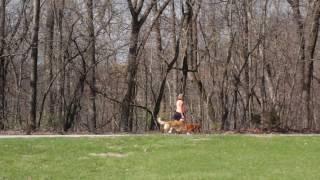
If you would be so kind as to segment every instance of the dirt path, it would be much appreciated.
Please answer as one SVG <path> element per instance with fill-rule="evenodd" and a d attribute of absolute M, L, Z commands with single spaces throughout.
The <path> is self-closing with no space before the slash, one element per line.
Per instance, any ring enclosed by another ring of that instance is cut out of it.
<path fill-rule="evenodd" d="M 88 137 L 92 138 L 109 137 L 114 137 L 131 136 L 146 136 L 142 134 L 115 134 L 97 135 L 87 134 L 83 135 L 79 135 L 73 134 L 75 135 L 0 135 L 0 139 L 18 138 L 73 138 Z"/>
<path fill-rule="evenodd" d="M 156 135 L 154 134 L 105 134 L 101 135 L 85 134 L 83 134 L 61 135 L 52 134 L 50 135 L 0 135 L 0 139 L 19 138 L 79 138 L 84 137 L 95 138 L 114 137 L 136 136 L 147 136 Z M 243 136 L 260 137 L 264 137 L 266 138 L 271 137 L 275 137 L 279 136 L 284 137 L 296 137 L 300 136 L 311 137 L 320 137 L 320 134 L 207 134 L 207 136 L 225 136 L 223 135 L 229 136 L 227 135 L 234 136 L 232 135 L 239 136 Z M 166 135 L 170 136 L 174 136 L 176 134 L 159 134 L 157 135 L 162 135 L 166 136 Z M 184 135 L 179 134 L 178 136 L 184 136 Z M 189 136 L 190 135 L 185 135 L 185 136 Z"/>

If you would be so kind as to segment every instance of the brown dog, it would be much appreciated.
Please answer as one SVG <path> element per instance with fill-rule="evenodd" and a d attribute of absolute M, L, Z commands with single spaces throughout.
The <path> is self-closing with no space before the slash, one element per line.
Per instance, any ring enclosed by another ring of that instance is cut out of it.
<path fill-rule="evenodd" d="M 177 132 L 181 132 L 184 128 L 184 124 L 186 124 L 182 121 L 175 120 L 163 121 L 162 121 L 160 117 L 157 120 L 160 125 L 163 125 L 163 128 L 164 132 L 171 133 L 172 133 L 173 130 Z"/>
<path fill-rule="evenodd" d="M 163 128 L 164 132 L 171 133 L 174 131 L 178 133 L 188 133 L 186 134 L 192 133 L 196 133 L 200 132 L 201 128 L 202 127 L 198 124 L 193 124 L 185 123 L 184 121 L 172 120 L 166 121 L 162 121 L 160 117 L 157 120 L 160 125 L 163 125 Z"/>
<path fill-rule="evenodd" d="M 186 127 L 184 129 L 186 133 L 199 133 L 201 129 L 201 126 L 198 124 L 191 124 L 185 123 L 184 127 Z"/>

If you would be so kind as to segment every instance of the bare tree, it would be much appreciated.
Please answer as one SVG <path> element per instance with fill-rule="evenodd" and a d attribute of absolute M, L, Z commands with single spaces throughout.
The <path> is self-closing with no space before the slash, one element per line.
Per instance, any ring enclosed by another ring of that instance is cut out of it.
<path fill-rule="evenodd" d="M 317 0 L 309 1 L 307 14 L 305 18 L 303 16 L 300 9 L 301 5 L 299 0 L 287 0 L 291 7 L 293 12 L 294 19 L 297 25 L 297 31 L 299 39 L 299 65 L 300 79 L 299 81 L 302 94 L 302 101 L 303 109 L 302 113 L 306 113 L 306 116 L 301 117 L 306 120 L 307 128 L 310 129 L 312 128 L 314 121 L 312 107 L 311 89 L 313 76 L 314 60 L 315 50 L 317 42 L 319 29 L 320 7 L 320 1 Z"/>
<path fill-rule="evenodd" d="M 39 26 L 40 18 L 39 20 L 40 14 L 40 0 L 34 0 L 33 3 L 33 24 L 31 48 L 31 52 L 32 68 L 30 82 L 31 93 L 30 98 L 30 105 L 31 105 L 28 129 L 27 130 L 27 134 L 36 129 L 36 125 L 37 105 L 37 81 L 38 77 L 37 73 L 38 53 L 38 42 L 39 34 L 38 36 L 39 30 Z"/>
<path fill-rule="evenodd" d="M 128 82 L 127 90 L 121 104 L 120 131 L 132 131 L 132 103 L 135 97 L 136 89 L 136 76 L 139 62 L 137 58 L 139 53 L 138 45 L 139 39 L 139 34 L 142 26 L 146 20 L 150 13 L 156 1 L 152 0 L 150 4 L 146 7 L 143 15 L 141 11 L 144 4 L 144 0 L 136 1 L 138 0 L 127 0 L 131 15 L 132 19 L 131 20 L 131 27 L 129 47 L 128 61 L 127 78 L 127 84 Z M 159 17 L 161 13 L 170 1 L 171 0 L 166 0 L 160 8 L 157 18 L 153 20 L 155 20 Z"/>
<path fill-rule="evenodd" d="M 48 85 L 49 87 L 52 82 L 54 77 L 53 70 L 54 59 L 53 58 L 53 51 L 54 31 L 54 11 L 55 11 L 54 7 L 55 5 L 53 0 L 49 0 L 47 4 L 46 16 L 46 22 L 45 27 L 46 25 L 45 34 L 45 51 L 44 49 L 46 68 L 46 74 L 48 79 L 47 82 L 47 87 Z M 52 126 L 54 117 L 54 103 L 55 97 L 54 92 L 51 87 L 49 91 L 48 110 L 48 115 L 49 125 Z"/>
<path fill-rule="evenodd" d="M 0 53 L 0 129 L 4 129 L 5 111 L 5 94 L 6 74 L 6 70 L 5 66 L 6 66 L 4 54 L 5 42 L 5 27 L 6 4 L 6 0 L 1 0 L 0 9 Z"/>
<path fill-rule="evenodd" d="M 95 53 L 96 55 L 95 46 L 96 43 L 95 36 L 94 18 L 93 13 L 93 0 L 88 0 L 86 4 L 87 12 L 87 25 L 89 38 L 88 39 L 89 46 L 88 51 L 88 59 L 90 63 L 90 71 L 88 75 L 89 79 L 90 93 L 90 97 L 91 104 L 89 110 L 90 117 L 89 124 L 89 131 L 91 132 L 95 132 L 97 124 L 96 123 L 96 91 L 95 93 L 96 85 L 96 76 L 95 74 L 96 70 L 95 65 L 96 67 L 96 62 Z"/>
<path fill-rule="evenodd" d="M 60 0 L 56 2 L 56 18 L 58 34 L 58 53 L 57 62 L 59 71 L 58 84 L 58 108 L 57 106 L 58 112 L 58 120 L 60 125 L 64 124 L 66 120 L 65 117 L 65 78 L 66 70 L 65 72 L 64 49 L 64 33 L 63 29 L 64 15 L 65 0 Z"/>

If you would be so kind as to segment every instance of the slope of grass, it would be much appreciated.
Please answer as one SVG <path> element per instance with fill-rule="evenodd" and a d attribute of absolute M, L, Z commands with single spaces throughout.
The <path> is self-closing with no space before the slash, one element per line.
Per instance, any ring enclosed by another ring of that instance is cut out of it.
<path fill-rule="evenodd" d="M 207 136 L 203 135 L 193 136 L 175 136 L 151 135 L 149 136 L 117 137 L 99 138 L 50 138 L 12 139 L 0 139 L 0 180 L 5 179 L 131 179 L 202 179 L 281 179 L 320 179 L 320 137 L 252 137 L 237 135 L 233 136 L 213 135 Z"/>

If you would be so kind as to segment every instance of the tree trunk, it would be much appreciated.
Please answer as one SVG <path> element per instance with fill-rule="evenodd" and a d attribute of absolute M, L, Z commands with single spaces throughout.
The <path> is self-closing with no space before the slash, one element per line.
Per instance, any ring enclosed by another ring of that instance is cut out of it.
<path fill-rule="evenodd" d="M 89 114 L 89 131 L 95 133 L 97 128 L 96 121 L 96 91 L 95 93 L 96 87 L 96 78 L 95 73 L 96 69 L 95 50 L 95 34 L 93 10 L 93 0 L 88 0 L 86 4 L 87 12 L 87 19 L 89 40 L 88 57 L 90 67 L 88 75 L 89 81 L 90 90 L 90 94 L 89 98 L 91 102 L 90 101 Z"/>
<path fill-rule="evenodd" d="M 130 11 L 132 16 L 131 23 L 131 28 L 129 44 L 128 62 L 127 71 L 127 90 L 123 99 L 121 103 L 120 118 L 120 131 L 125 132 L 132 131 L 132 122 L 133 124 L 132 116 L 133 108 L 131 105 L 135 98 L 136 90 L 136 76 L 138 67 L 138 63 L 139 63 L 137 58 L 138 54 L 138 50 L 139 34 L 141 27 L 145 21 L 153 7 L 156 2 L 153 0 L 151 4 L 147 7 L 144 13 L 140 15 L 144 2 L 144 0 L 137 1 L 127 0 Z"/>
<path fill-rule="evenodd" d="M 160 76 L 155 77 L 157 78 L 160 77 L 159 80 L 162 79 L 159 92 L 159 95 L 156 101 L 153 112 L 153 115 L 150 126 L 150 130 L 155 130 L 157 126 L 156 127 L 156 123 L 154 120 L 155 117 L 157 117 L 160 110 L 161 102 L 162 99 L 165 94 L 164 92 L 165 88 L 165 85 L 167 77 L 167 73 L 165 72 L 161 72 Z M 153 30 L 155 34 L 155 45 L 156 57 L 156 61 L 158 66 L 161 66 L 161 70 L 164 69 L 162 68 L 163 64 L 161 60 L 161 55 L 162 49 L 161 38 L 160 23 L 160 19 L 157 19 L 154 26 Z M 158 12 L 158 8 L 157 3 L 156 3 L 153 9 L 153 13 L 154 17 L 156 16 Z M 160 100 L 159 101 L 159 96 L 161 96 Z M 162 103 L 165 104 L 165 103 L 166 102 Z"/>
<path fill-rule="evenodd" d="M 307 127 L 309 129 L 313 128 L 313 121 L 312 100 L 311 95 L 313 72 L 313 61 L 315 50 L 316 45 L 318 37 L 319 28 L 320 8 L 320 3 L 318 0 L 310 1 L 309 8 L 306 16 L 304 21 L 300 11 L 300 0 L 287 0 L 291 7 L 293 12 L 294 19 L 297 25 L 297 32 L 300 40 L 299 47 L 299 69 L 300 77 L 299 81 L 302 94 L 302 109 L 301 113 L 307 115 L 302 115 L 302 121 L 306 121 L 306 126 L 302 122 L 302 127 Z"/>
<path fill-rule="evenodd" d="M 59 33 L 58 40 L 58 70 L 59 74 L 58 81 L 58 96 L 57 94 L 58 100 L 58 117 L 57 121 L 59 129 L 60 130 L 62 130 L 62 126 L 63 127 L 66 120 L 65 111 L 65 71 L 64 52 L 64 48 L 63 41 L 64 43 L 63 34 L 63 27 L 64 9 L 65 1 L 63 0 L 59 0 L 61 1 L 56 2 L 57 7 L 56 11 L 57 13 L 56 17 L 57 17 L 58 35 Z"/>
<path fill-rule="evenodd" d="M 173 34 L 171 40 L 173 44 L 175 44 L 177 40 L 176 25 L 176 18 L 175 7 L 175 3 L 173 0 L 171 3 L 171 8 L 172 24 L 172 28 Z M 177 70 L 176 70 L 174 71 L 173 72 L 173 92 L 174 92 L 172 97 L 175 99 L 177 94 L 179 94 L 179 90 L 178 86 L 179 80 L 179 75 Z M 178 61 L 176 61 L 176 67 L 179 67 Z M 175 47 L 173 47 L 173 52 L 174 54 Z"/>
<path fill-rule="evenodd" d="M 297 77 L 298 82 L 298 86 L 300 91 L 299 94 L 301 104 L 298 105 L 297 110 L 301 110 L 300 117 L 296 118 L 300 121 L 300 126 L 304 127 L 303 126 L 304 118 L 303 114 L 305 113 L 303 109 L 304 109 L 305 105 L 304 99 L 303 97 L 305 93 L 306 95 L 305 89 L 306 91 L 304 79 L 305 79 L 305 46 L 306 42 L 304 32 L 305 27 L 304 25 L 303 18 L 300 11 L 299 0 L 287 0 L 290 5 L 292 9 L 295 22 L 297 26 L 297 32 L 299 40 L 299 50 L 298 69 L 298 79 Z"/>
<path fill-rule="evenodd" d="M 192 55 L 192 49 L 191 45 L 192 41 L 192 22 L 191 24 L 192 18 L 192 5 L 191 0 L 185 0 L 183 6 L 184 10 L 183 14 L 184 18 L 183 27 L 183 32 L 185 32 L 186 33 L 182 40 L 183 41 L 182 46 L 183 50 L 181 51 L 182 55 L 182 83 L 181 81 L 182 86 L 180 88 L 180 92 L 178 93 L 182 93 L 185 95 L 187 83 L 188 73 L 189 69 L 188 68 L 189 65 L 187 64 L 191 61 Z"/>
<path fill-rule="evenodd" d="M 262 80 L 260 89 L 261 93 L 262 104 L 261 109 L 261 117 L 260 128 L 263 129 L 268 128 L 268 122 L 265 121 L 269 121 L 266 117 L 262 117 L 271 112 L 277 112 L 276 98 L 274 88 L 273 82 L 272 81 L 271 66 L 269 62 L 266 62 L 266 41 L 264 37 L 261 47 L 259 47 L 259 50 L 262 61 Z M 262 32 L 263 36 L 266 36 L 267 15 L 268 0 L 266 0 L 262 8 L 263 8 L 263 15 L 262 28 Z M 271 102 L 269 101 L 267 100 L 271 100 Z"/>
<path fill-rule="evenodd" d="M 153 109 L 153 118 L 155 118 L 157 117 L 160 110 L 161 101 L 165 91 L 165 87 L 168 75 L 171 70 L 172 70 L 173 66 L 176 62 L 178 58 L 179 50 L 179 43 L 176 47 L 175 55 L 171 62 L 169 63 L 166 71 L 161 81 L 161 83 L 159 93 L 156 100 L 155 105 Z M 154 119 L 151 122 L 150 130 L 152 130 L 156 129 L 156 125 Z"/>
<path fill-rule="evenodd" d="M 207 104 L 209 119 L 213 121 L 215 120 L 215 111 L 214 106 L 211 99 L 211 96 L 209 96 L 204 86 L 200 76 L 199 74 L 198 65 L 198 60 L 199 62 L 198 55 L 198 28 L 197 24 L 198 16 L 200 8 L 200 2 L 193 11 L 192 18 L 192 26 L 191 24 L 192 30 L 192 35 L 191 39 L 192 41 L 191 45 L 192 51 L 190 54 L 192 54 L 191 63 L 192 61 L 192 69 L 196 71 L 194 72 L 193 73 L 193 79 L 195 82 L 198 88 L 199 98 L 200 96 L 200 102 L 202 102 Z M 203 110 L 203 105 L 202 103 L 200 104 L 201 120 L 202 121 L 198 123 L 201 123 L 204 130 L 208 130 L 209 129 L 205 129 L 205 124 L 210 124 L 205 122 Z"/>
<path fill-rule="evenodd" d="M 129 46 L 128 64 L 127 71 L 128 72 L 127 76 L 127 80 L 128 86 L 127 91 L 121 104 L 121 112 L 120 127 L 120 131 L 123 132 L 127 132 L 132 130 L 132 126 L 131 128 L 132 122 L 132 114 L 131 116 L 132 111 L 131 102 L 132 104 L 135 95 L 136 87 L 136 77 L 138 65 L 137 54 L 137 46 L 140 27 L 139 23 L 134 19 L 132 21 L 132 28 L 130 36 L 131 36 Z"/>
<path fill-rule="evenodd" d="M 137 1 L 127 0 L 130 11 L 132 17 L 131 22 L 131 29 L 129 45 L 128 63 L 127 72 L 127 79 L 128 87 L 126 92 L 124 98 L 121 103 L 120 118 L 120 131 L 125 132 L 132 131 L 132 125 L 133 121 L 132 116 L 133 109 L 132 102 L 134 101 L 136 92 L 136 76 L 138 68 L 139 60 L 138 55 L 139 53 L 138 46 L 140 29 L 146 20 L 157 0 L 152 0 L 150 4 L 146 7 L 143 14 L 140 13 L 143 8 L 144 0 Z M 160 8 L 156 17 L 152 23 L 153 24 L 158 18 L 170 1 L 171 0 L 166 0 Z"/>
<path fill-rule="evenodd" d="M 36 123 L 37 103 L 37 73 L 38 53 L 38 39 L 39 27 L 40 7 L 40 0 L 34 0 L 33 3 L 33 27 L 32 34 L 31 49 L 32 71 L 31 69 L 30 86 L 31 90 L 30 101 L 30 106 L 31 106 L 28 126 L 27 133 L 30 133 L 30 131 L 34 131 L 36 128 Z"/>
<path fill-rule="evenodd" d="M 63 125 L 63 129 L 65 132 L 69 130 L 75 123 L 76 116 L 79 112 L 81 109 L 81 99 L 83 98 L 85 82 L 86 82 L 87 74 L 89 70 L 87 68 L 86 61 L 84 56 L 80 50 L 76 40 L 73 40 L 74 43 L 77 48 L 78 52 L 80 55 L 81 59 L 81 63 L 82 71 L 79 76 L 77 83 L 75 83 L 75 87 L 73 93 L 71 97 L 69 97 L 70 101 L 69 104 L 66 105 L 65 115 L 65 119 Z"/>
<path fill-rule="evenodd" d="M 47 10 L 46 15 L 47 13 L 45 28 L 46 26 L 45 33 L 45 60 L 46 66 L 47 86 L 51 85 L 50 84 L 53 79 L 53 62 L 54 64 L 53 57 L 53 51 L 54 31 L 54 4 L 53 0 L 50 0 L 48 3 Z M 55 96 L 53 91 L 50 87 L 49 93 L 48 108 L 47 107 L 48 118 L 48 122 L 49 126 L 53 126 L 54 112 L 54 102 Z"/>
<path fill-rule="evenodd" d="M 244 108 L 244 114 L 241 125 L 245 127 L 243 128 L 248 128 L 249 125 L 251 121 L 251 114 L 252 116 L 251 107 L 251 75 L 250 71 L 251 67 L 251 59 L 249 55 L 250 44 L 249 33 L 249 28 L 250 24 L 249 19 L 249 0 L 242 0 L 243 10 L 244 25 L 243 30 L 243 42 L 242 53 L 242 57 L 244 61 L 245 81 L 246 105 Z"/>
<path fill-rule="evenodd" d="M 1 0 L 0 9 L 0 130 L 4 129 L 5 113 L 5 88 L 6 82 L 5 57 L 3 57 L 4 53 L 5 43 L 5 17 L 6 11 L 6 0 Z"/>
<path fill-rule="evenodd" d="M 308 129 L 313 129 L 314 127 L 314 123 L 312 105 L 312 99 L 311 94 L 313 74 L 314 64 L 314 60 L 315 50 L 317 43 L 318 36 L 319 30 L 320 7 L 320 1 L 316 0 L 312 5 L 313 9 L 310 20 L 308 44 L 307 43 L 306 54 L 307 65 L 306 68 L 307 73 L 305 76 L 306 80 L 305 85 L 306 83 L 306 95 L 305 99 L 307 112 L 307 125 Z"/>

